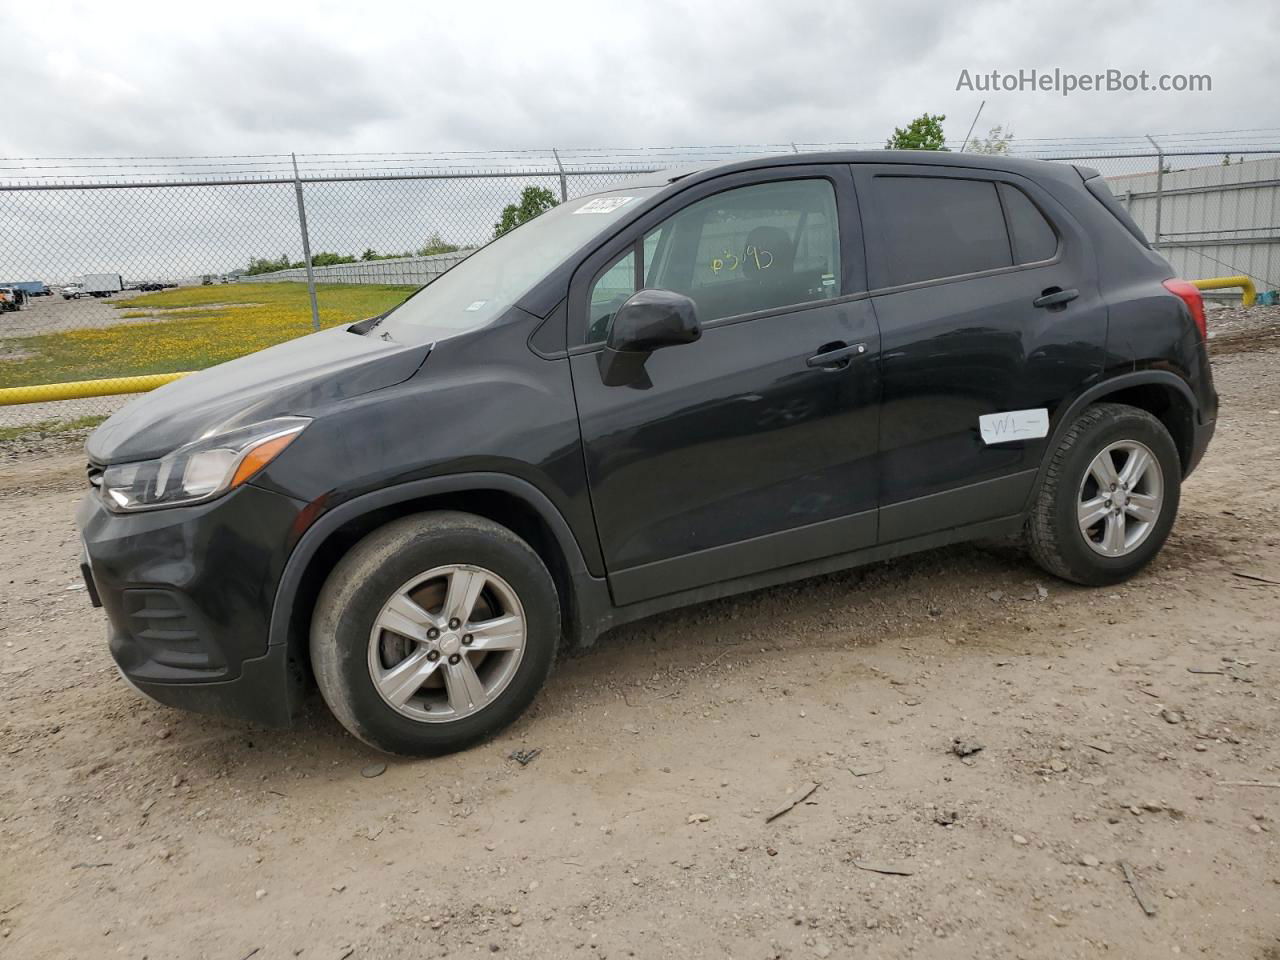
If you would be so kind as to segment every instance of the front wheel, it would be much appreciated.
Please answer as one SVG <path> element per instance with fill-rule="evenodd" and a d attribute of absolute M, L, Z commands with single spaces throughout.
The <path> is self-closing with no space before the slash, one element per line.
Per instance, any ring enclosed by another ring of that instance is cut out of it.
<path fill-rule="evenodd" d="M 1121 404 L 1104 403 L 1089 407 L 1069 429 L 1052 455 L 1027 525 L 1032 557 L 1047 571 L 1070 581 L 1087 585 L 1110 585 L 1132 577 L 1156 555 L 1168 536 L 1177 513 L 1180 495 L 1181 465 L 1175 443 L 1164 425 L 1147 411 Z"/>
<path fill-rule="evenodd" d="M 508 725 L 529 705 L 551 670 L 560 632 L 560 611 L 554 582 L 538 555 L 509 529 L 472 514 L 440 511 L 403 518 L 367 535 L 338 563 L 321 590 L 313 618 L 310 646 L 313 668 L 323 697 L 339 721 L 358 738 L 383 751 L 408 755 L 438 755 L 473 745 Z"/>

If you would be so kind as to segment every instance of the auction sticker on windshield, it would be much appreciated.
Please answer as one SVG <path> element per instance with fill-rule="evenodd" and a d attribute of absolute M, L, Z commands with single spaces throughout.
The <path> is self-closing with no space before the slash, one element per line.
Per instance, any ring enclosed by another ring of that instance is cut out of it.
<path fill-rule="evenodd" d="M 614 197 L 597 198 L 589 201 L 581 207 L 573 211 L 574 214 L 609 214 L 634 199 L 634 197 Z"/>

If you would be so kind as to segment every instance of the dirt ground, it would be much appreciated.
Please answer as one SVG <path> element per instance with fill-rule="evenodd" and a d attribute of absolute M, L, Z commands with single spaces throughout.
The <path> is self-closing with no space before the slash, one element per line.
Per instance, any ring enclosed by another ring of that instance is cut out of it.
<path fill-rule="evenodd" d="M 550 958 L 1098 957 L 1280 958 L 1280 356 L 1273 313 L 1262 336 L 1233 328 L 1215 349 L 1223 418 L 1206 462 L 1186 485 L 1180 519 L 1158 562 L 1128 585 L 1089 591 L 1046 577 L 1010 544 L 962 546 L 665 615 L 615 632 L 590 651 L 563 662 L 531 712 L 496 741 L 458 756 L 423 762 L 387 760 L 345 735 L 315 698 L 297 728 L 282 732 L 187 715 L 139 699 L 117 676 L 105 648 L 102 619 L 78 584 L 72 508 L 82 493 L 82 458 L 67 448 L 23 449 L 0 464 L 0 697 L 0 956 L 36 960 L 92 957 L 328 960 L 485 955 Z M 954 737 L 984 748 L 962 759 L 952 749 Z M 509 757 L 515 750 L 541 751 L 525 766 Z"/>

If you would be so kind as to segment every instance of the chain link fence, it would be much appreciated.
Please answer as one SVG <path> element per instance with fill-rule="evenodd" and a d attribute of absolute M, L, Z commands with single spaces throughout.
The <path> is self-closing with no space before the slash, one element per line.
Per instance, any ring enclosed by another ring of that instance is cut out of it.
<path fill-rule="evenodd" d="M 0 396 L 40 401 L 0 404 L 0 438 L 88 425 L 121 406 L 127 395 L 47 401 L 48 390 L 18 393 L 16 389 L 195 370 L 328 326 L 383 312 L 493 237 L 504 208 L 533 186 L 559 202 L 618 186 L 637 173 L 769 154 L 864 147 L 857 144 L 766 144 L 742 146 L 615 151 L 593 150 L 472 154 L 290 155 L 205 158 L 84 158 L 1 162 L 0 229 Z M 1280 287 L 1280 148 L 1243 151 L 1062 152 L 1021 150 L 1019 154 L 1095 167 L 1181 275 L 1190 278 L 1246 274 L 1264 291 Z"/>

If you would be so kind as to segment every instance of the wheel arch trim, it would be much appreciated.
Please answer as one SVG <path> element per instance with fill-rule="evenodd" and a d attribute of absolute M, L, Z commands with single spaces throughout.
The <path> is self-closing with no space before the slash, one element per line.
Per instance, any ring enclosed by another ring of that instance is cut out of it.
<path fill-rule="evenodd" d="M 268 648 L 289 643 L 295 599 L 309 567 L 326 541 L 345 525 L 375 511 L 431 496 L 471 492 L 499 492 L 518 498 L 538 514 L 552 532 L 573 581 L 588 575 L 588 569 L 579 544 L 567 521 L 551 500 L 531 482 L 510 475 L 490 472 L 473 472 L 447 475 L 406 482 L 368 493 L 345 502 L 321 515 L 301 536 L 289 556 L 274 595 L 268 634 Z"/>
<path fill-rule="evenodd" d="M 1137 386 L 1159 386 L 1171 389 L 1186 403 L 1195 421 L 1199 423 L 1199 405 L 1190 387 L 1182 377 L 1166 370 L 1139 370 L 1110 377 L 1088 387 L 1065 406 L 1064 412 L 1057 417 L 1036 477 L 1023 510 L 1029 510 L 1039 491 L 1049 467 L 1053 452 L 1061 442 L 1063 436 L 1083 410 L 1115 393 Z"/>

